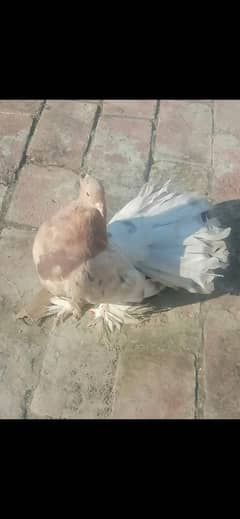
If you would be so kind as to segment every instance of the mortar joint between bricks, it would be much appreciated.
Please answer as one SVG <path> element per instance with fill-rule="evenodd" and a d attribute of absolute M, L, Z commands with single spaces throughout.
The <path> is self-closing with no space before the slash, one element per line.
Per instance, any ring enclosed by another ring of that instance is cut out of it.
<path fill-rule="evenodd" d="M 8 186 L 5 194 L 3 199 L 2 206 L 0 212 L 0 234 L 5 226 L 5 217 L 10 206 L 15 189 L 22 169 L 27 162 L 27 152 L 32 138 L 35 132 L 36 128 L 41 116 L 46 104 L 46 99 L 40 105 L 39 109 L 33 116 L 32 121 L 23 151 L 22 156 L 17 167 L 12 179 Z"/>
<path fill-rule="evenodd" d="M 153 119 L 151 123 L 151 135 L 150 140 L 149 153 L 145 171 L 144 176 L 144 181 L 148 183 L 150 175 L 152 166 L 154 162 L 154 156 L 156 140 L 157 130 L 159 117 L 160 107 L 160 100 L 157 100 L 156 105 L 155 111 Z"/>
<path fill-rule="evenodd" d="M 215 128 L 215 108 L 214 99 L 211 104 L 211 116 L 212 120 L 211 137 L 211 162 L 208 175 L 208 194 L 211 195 L 212 191 L 212 186 L 214 171 L 214 148 Z"/>
<path fill-rule="evenodd" d="M 85 162 L 89 151 L 93 142 L 98 123 L 99 120 L 102 113 L 103 107 L 103 102 L 100 102 L 97 106 L 97 108 L 93 119 L 93 123 L 90 131 L 88 141 L 85 149 L 83 152 L 82 158 L 80 166 L 80 170 L 82 170 L 85 166 Z"/>

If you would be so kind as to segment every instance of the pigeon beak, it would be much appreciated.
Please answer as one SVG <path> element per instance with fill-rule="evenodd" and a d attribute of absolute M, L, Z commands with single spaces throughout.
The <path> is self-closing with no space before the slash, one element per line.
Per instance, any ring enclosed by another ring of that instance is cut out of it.
<path fill-rule="evenodd" d="M 103 218 L 105 217 L 104 207 L 103 203 L 99 202 L 97 203 L 96 203 L 95 207 L 96 207 L 98 211 L 99 209 L 100 214 L 104 217 Z"/>
<path fill-rule="evenodd" d="M 80 171 L 80 178 L 83 179 L 87 177 L 89 178 L 91 176 L 86 172 L 88 171 L 86 167 L 82 167 Z"/>

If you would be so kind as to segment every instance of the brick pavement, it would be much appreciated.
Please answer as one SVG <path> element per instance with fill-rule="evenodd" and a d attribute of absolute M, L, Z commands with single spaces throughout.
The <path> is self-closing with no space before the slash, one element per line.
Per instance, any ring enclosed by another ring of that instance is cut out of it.
<path fill-rule="evenodd" d="M 215 210 L 224 223 L 233 225 L 233 234 L 229 243 L 233 253 L 240 250 L 238 235 L 240 212 L 240 174 L 237 167 L 240 162 L 240 101 L 158 101 L 154 100 L 118 101 L 54 101 L 33 100 L 29 101 L 0 101 L 0 304 L 0 418 L 240 418 L 240 306 L 238 294 L 240 285 L 237 259 L 220 287 L 231 293 L 208 298 L 168 290 L 162 297 L 163 306 L 170 306 L 171 310 L 159 314 L 143 325 L 125 327 L 113 335 L 109 345 L 99 338 L 96 330 L 87 328 L 87 315 L 83 318 L 78 328 L 69 320 L 53 334 L 49 321 L 41 327 L 15 320 L 15 315 L 39 287 L 32 263 L 31 248 L 35 230 L 43 220 L 77 193 L 77 183 L 80 166 L 86 165 L 105 182 L 109 217 L 135 194 L 146 179 L 157 179 L 163 182 L 170 178 L 181 188 L 200 191 L 220 203 Z"/>

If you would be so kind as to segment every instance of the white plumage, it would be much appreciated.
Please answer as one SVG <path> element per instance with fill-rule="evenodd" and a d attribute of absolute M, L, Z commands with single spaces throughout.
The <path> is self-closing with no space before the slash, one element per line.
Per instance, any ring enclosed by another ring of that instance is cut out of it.
<path fill-rule="evenodd" d="M 228 263 L 228 253 L 224 239 L 230 234 L 231 228 L 221 229 L 219 223 L 216 219 L 209 216 L 211 205 L 205 197 L 192 193 L 179 194 L 169 191 L 169 182 L 161 188 L 151 184 L 145 184 L 137 196 L 111 219 L 108 225 L 108 232 L 110 237 L 130 259 L 134 266 L 154 281 L 158 281 L 164 285 L 177 288 L 184 288 L 191 292 L 210 293 L 214 290 L 213 280 L 218 275 L 214 271 L 219 268 L 224 269 Z"/>

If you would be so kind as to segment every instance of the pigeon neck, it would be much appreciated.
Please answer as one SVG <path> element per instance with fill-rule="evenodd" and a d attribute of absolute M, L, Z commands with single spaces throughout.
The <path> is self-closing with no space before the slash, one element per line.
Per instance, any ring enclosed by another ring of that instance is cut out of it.
<path fill-rule="evenodd" d="M 86 197 L 81 197 L 81 195 L 80 193 L 78 200 L 79 204 L 82 208 L 89 209 L 97 209 L 103 218 L 106 224 L 106 218 L 107 216 L 106 211 L 106 207 L 105 200 L 97 201 L 95 203 L 91 201 L 91 202 L 86 199 Z"/>

